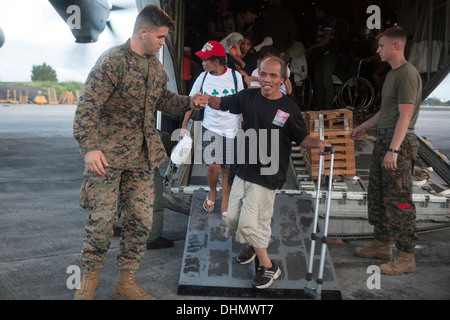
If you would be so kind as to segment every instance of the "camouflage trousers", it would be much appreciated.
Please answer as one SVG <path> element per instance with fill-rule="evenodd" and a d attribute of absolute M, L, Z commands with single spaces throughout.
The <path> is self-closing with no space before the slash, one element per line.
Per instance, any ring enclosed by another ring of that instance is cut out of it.
<path fill-rule="evenodd" d="M 80 192 L 80 206 L 90 211 L 85 226 L 85 233 L 81 259 L 81 263 L 88 269 L 97 269 L 103 267 L 106 262 L 106 255 L 110 245 L 113 234 L 113 228 L 117 221 L 120 213 L 122 217 L 122 232 L 117 260 L 118 270 L 137 270 L 146 250 L 146 243 L 152 224 L 153 208 L 155 196 L 154 191 L 154 170 L 129 171 L 111 168 L 106 168 L 106 176 L 101 176 L 85 171 L 84 180 Z"/>
<path fill-rule="evenodd" d="M 414 246 L 414 236 L 416 221 L 416 216 L 415 205 L 412 199 L 412 185 L 411 174 L 413 170 L 418 148 L 418 142 L 415 134 L 407 134 L 401 146 L 401 152 L 398 156 L 397 163 L 397 170 L 392 172 L 386 170 L 382 167 L 382 163 L 392 140 L 393 134 L 378 136 L 374 148 L 370 170 L 368 194 L 368 213 L 369 223 L 374 226 L 374 236 L 376 240 L 386 242 L 394 240 L 397 248 L 401 251 L 406 252 L 413 252 Z"/>

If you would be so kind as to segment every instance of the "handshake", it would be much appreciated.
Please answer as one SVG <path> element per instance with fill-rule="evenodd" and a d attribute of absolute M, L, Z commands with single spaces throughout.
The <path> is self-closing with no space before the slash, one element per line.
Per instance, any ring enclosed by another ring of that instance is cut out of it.
<path fill-rule="evenodd" d="M 191 97 L 190 101 L 190 105 L 191 109 L 195 110 L 199 110 L 205 107 L 206 104 L 209 103 L 209 100 L 211 96 L 206 94 L 205 94 L 198 93 Z"/>

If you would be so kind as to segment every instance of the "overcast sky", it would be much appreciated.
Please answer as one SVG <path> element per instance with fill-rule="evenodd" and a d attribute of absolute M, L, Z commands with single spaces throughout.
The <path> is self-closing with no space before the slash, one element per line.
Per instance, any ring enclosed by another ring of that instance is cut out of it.
<path fill-rule="evenodd" d="M 127 10 L 113 11 L 110 15 L 110 20 L 116 33 L 115 38 L 107 28 L 100 36 L 96 43 L 86 44 L 77 44 L 69 28 L 47 0 L 28 0 L 12 1 L 0 0 L 0 26 L 5 34 L 5 42 L 0 51 L 0 81 L 31 81 L 31 70 L 33 65 L 40 65 L 45 62 L 56 70 L 59 81 L 75 81 L 84 82 L 90 70 L 101 53 L 115 45 L 125 42 L 131 35 L 137 11 L 134 0 L 116 0 L 112 2 L 117 5 L 130 5 L 134 7 Z"/>
<path fill-rule="evenodd" d="M 84 82 L 90 70 L 101 53 L 112 46 L 125 42 L 131 35 L 137 11 L 134 0 L 112 0 L 111 2 L 119 6 L 132 6 L 129 10 L 113 11 L 110 15 L 110 20 L 116 32 L 115 38 L 107 28 L 100 36 L 96 43 L 88 44 L 77 44 L 69 28 L 47 0 L 26 0 L 14 1 L 0 0 L 0 26 L 5 34 L 5 42 L 0 51 L 0 81 L 31 81 L 31 70 L 33 65 L 40 65 L 45 62 L 56 70 L 59 81 L 73 81 Z M 450 74 L 430 96 L 450 100 Z"/>

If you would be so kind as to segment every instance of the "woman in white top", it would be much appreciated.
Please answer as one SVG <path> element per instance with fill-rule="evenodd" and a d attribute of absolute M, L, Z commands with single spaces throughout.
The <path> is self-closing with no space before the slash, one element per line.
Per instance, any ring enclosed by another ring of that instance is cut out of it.
<path fill-rule="evenodd" d="M 231 165 L 234 160 L 234 143 L 237 132 L 241 125 L 241 117 L 232 113 L 213 109 L 206 105 L 202 122 L 203 157 L 207 167 L 207 178 L 210 191 L 203 203 L 203 207 L 208 213 L 214 210 L 217 193 L 216 187 L 219 176 L 220 168 L 222 173 L 222 197 L 221 212 L 223 216 L 226 216 L 229 194 L 231 186 L 228 181 L 230 174 L 230 169 Z M 205 71 L 198 76 L 190 92 L 190 96 L 194 95 L 199 92 L 218 97 L 222 97 L 236 93 L 244 88 L 242 78 L 239 73 L 226 67 L 226 53 L 223 46 L 219 43 L 215 41 L 209 41 L 204 45 L 203 49 L 195 53 L 203 60 L 202 64 Z M 192 114 L 192 110 L 186 113 L 182 126 L 183 129 L 187 129 L 187 124 Z M 215 148 L 220 145 L 223 148 Z"/>

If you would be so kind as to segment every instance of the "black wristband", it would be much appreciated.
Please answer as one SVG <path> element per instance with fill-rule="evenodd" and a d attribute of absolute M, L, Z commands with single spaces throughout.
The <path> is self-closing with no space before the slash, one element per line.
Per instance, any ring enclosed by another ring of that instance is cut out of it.
<path fill-rule="evenodd" d="M 397 150 L 390 148 L 389 147 L 388 151 L 394 153 L 400 154 L 400 149 Z"/>

